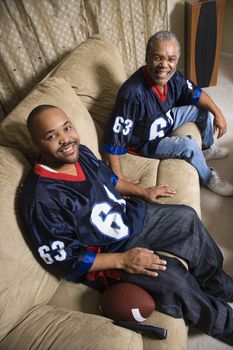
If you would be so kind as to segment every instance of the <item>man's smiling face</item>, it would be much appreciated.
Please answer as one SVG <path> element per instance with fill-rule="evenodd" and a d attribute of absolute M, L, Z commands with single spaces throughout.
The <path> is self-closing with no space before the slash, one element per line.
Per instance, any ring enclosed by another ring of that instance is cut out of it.
<path fill-rule="evenodd" d="M 175 73 L 178 61 L 179 54 L 176 42 L 172 40 L 156 40 L 154 45 L 149 51 L 146 58 L 147 68 L 148 72 L 154 83 L 157 87 L 163 90 L 163 86 L 167 83 L 174 73 Z"/>
<path fill-rule="evenodd" d="M 68 117 L 63 111 L 58 108 L 50 108 L 38 114 L 34 123 L 33 130 L 34 141 L 39 148 L 41 152 L 42 158 L 45 164 L 54 168 L 58 168 L 63 166 L 67 164 L 72 164 L 76 162 L 78 158 L 79 150 L 79 136 Z"/>

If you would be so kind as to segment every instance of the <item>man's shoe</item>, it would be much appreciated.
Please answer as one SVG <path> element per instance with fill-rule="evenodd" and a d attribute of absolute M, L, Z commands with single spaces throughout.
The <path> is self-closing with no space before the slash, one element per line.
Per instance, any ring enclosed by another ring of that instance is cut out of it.
<path fill-rule="evenodd" d="M 233 185 L 232 185 L 228 182 L 222 178 L 218 176 L 218 175 L 214 169 L 212 167 L 211 170 L 211 176 L 209 181 L 207 185 L 205 186 L 213 192 L 219 195 L 224 196 L 232 196 L 233 194 Z"/>
<path fill-rule="evenodd" d="M 227 157 L 229 154 L 229 150 L 225 147 L 219 147 L 215 145 L 212 145 L 210 148 L 203 151 L 203 154 L 206 160 L 221 159 Z"/>

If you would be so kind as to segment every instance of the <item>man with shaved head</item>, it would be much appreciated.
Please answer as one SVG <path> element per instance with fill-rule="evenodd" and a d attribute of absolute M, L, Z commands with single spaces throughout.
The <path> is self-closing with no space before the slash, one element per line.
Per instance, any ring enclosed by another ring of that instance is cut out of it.
<path fill-rule="evenodd" d="M 189 325 L 198 327 L 202 331 L 233 346 L 233 312 L 228 302 L 233 299 L 233 279 L 222 271 L 223 258 L 219 249 L 199 219 L 195 211 L 187 206 L 162 204 L 161 197 L 174 195 L 175 191 L 166 185 L 146 189 L 118 178 L 107 165 L 93 155 L 89 149 L 80 143 L 78 134 L 67 115 L 59 108 L 49 105 L 42 105 L 33 110 L 28 117 L 28 128 L 35 143 L 40 151 L 41 155 L 25 182 L 21 193 L 22 215 L 33 250 L 41 261 L 51 272 L 59 275 L 69 281 L 84 283 L 100 290 L 120 281 L 134 283 L 146 289 L 155 298 L 157 310 L 177 318 L 184 318 Z M 177 255 L 188 263 L 189 270 L 175 257 L 163 257 L 161 251 Z"/>

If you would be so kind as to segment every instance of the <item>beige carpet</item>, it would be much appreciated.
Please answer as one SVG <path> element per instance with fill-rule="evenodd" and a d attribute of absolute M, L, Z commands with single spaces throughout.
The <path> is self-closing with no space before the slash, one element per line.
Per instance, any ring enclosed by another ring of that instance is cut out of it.
<path fill-rule="evenodd" d="M 202 186 L 201 193 L 202 221 L 219 245 L 225 258 L 224 265 L 224 270 L 233 277 L 233 197 L 221 197 L 211 192 Z M 228 147 L 230 150 L 230 156 L 221 160 L 209 161 L 209 165 L 215 168 L 219 174 L 221 176 L 225 178 L 233 184 L 233 59 L 223 58 L 221 60 L 219 72 L 217 86 L 209 87 L 204 89 L 221 109 L 228 123 L 228 132 L 220 139 L 216 140 L 216 144 Z M 189 350 L 226 350 L 233 348 L 198 332 L 191 331 L 188 347 Z"/>

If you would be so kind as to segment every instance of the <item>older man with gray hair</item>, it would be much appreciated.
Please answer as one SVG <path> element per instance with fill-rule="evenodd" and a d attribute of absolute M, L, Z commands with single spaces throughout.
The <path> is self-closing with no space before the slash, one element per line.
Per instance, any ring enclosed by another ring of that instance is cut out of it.
<path fill-rule="evenodd" d="M 206 160 L 225 158 L 229 152 L 227 148 L 221 148 L 214 145 L 214 133 L 216 132 L 218 138 L 222 137 L 227 129 L 227 123 L 221 111 L 208 95 L 191 81 L 186 79 L 177 69 L 177 65 L 180 54 L 180 45 L 176 36 L 168 31 L 161 31 L 154 34 L 148 41 L 146 51 L 146 65 L 138 69 L 120 88 L 112 114 L 106 129 L 101 150 L 106 152 L 109 163 L 113 170 L 119 177 L 123 179 L 120 163 L 120 156 L 127 153 L 135 154 L 141 156 L 160 159 L 173 158 L 185 159 L 197 169 L 201 183 L 215 193 L 224 196 L 233 196 L 233 186 L 217 174 L 215 170 L 207 165 Z M 202 151 L 196 142 L 190 135 L 182 136 L 172 136 L 173 131 L 187 122 L 195 122 L 200 131 L 202 139 Z"/>

